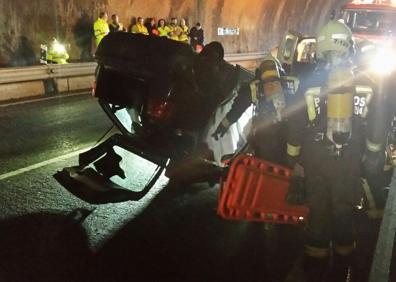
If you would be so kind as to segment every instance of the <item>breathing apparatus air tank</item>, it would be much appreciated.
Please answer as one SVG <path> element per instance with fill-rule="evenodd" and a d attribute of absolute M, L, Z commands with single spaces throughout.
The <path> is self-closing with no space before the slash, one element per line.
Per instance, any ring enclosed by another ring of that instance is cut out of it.
<path fill-rule="evenodd" d="M 329 74 L 327 86 L 328 95 L 327 102 L 327 127 L 326 136 L 335 146 L 336 155 L 340 155 L 343 147 L 347 145 L 351 138 L 352 134 L 353 101 L 353 75 L 350 68 L 340 67 L 333 68 Z"/>
<path fill-rule="evenodd" d="M 264 92 L 264 96 L 259 98 L 265 98 L 266 102 L 271 100 L 276 112 L 276 117 L 277 121 L 282 121 L 282 117 L 285 106 L 285 99 L 281 83 L 281 79 L 279 67 L 278 63 L 275 58 L 271 57 L 266 57 L 259 67 L 260 73 L 260 80 L 262 81 Z"/>

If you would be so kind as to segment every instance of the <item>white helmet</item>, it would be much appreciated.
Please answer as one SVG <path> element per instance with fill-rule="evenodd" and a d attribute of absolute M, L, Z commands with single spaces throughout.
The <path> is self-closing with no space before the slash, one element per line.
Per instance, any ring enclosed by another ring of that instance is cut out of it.
<path fill-rule="evenodd" d="M 339 21 L 331 20 L 319 30 L 317 37 L 317 43 L 316 54 L 318 59 L 321 59 L 329 57 L 342 59 L 344 57 L 348 55 L 353 46 L 352 33 L 349 27 L 345 24 Z"/>

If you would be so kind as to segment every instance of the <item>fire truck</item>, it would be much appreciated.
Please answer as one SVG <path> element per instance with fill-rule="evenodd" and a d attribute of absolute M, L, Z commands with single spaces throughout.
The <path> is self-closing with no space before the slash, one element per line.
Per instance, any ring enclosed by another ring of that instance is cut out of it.
<path fill-rule="evenodd" d="M 383 43 L 393 37 L 396 33 L 396 0 L 361 0 L 357 1 L 355 0 L 345 5 L 342 9 L 342 19 L 351 29 L 356 40 L 368 40 L 377 43 Z"/>
<path fill-rule="evenodd" d="M 383 74 L 390 73 L 396 69 L 396 53 L 394 52 L 396 44 L 396 0 L 355 0 L 348 3 L 342 7 L 341 16 L 340 20 L 347 24 L 350 27 L 353 34 L 355 45 L 358 56 L 358 61 L 364 66 L 369 68 L 376 73 Z"/>

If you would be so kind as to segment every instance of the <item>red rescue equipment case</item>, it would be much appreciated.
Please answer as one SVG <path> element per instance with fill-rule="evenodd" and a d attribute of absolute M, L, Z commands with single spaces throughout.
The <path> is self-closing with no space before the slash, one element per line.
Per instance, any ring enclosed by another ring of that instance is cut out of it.
<path fill-rule="evenodd" d="M 302 222 L 307 218 L 308 210 L 307 206 L 293 205 L 286 202 L 285 198 L 289 187 L 291 174 L 290 169 L 278 165 L 267 161 L 257 159 L 251 156 L 245 155 L 238 155 L 232 162 L 225 180 L 221 184 L 218 205 L 218 213 L 221 217 L 226 219 L 256 221 L 268 222 L 286 224 L 297 224 Z"/>

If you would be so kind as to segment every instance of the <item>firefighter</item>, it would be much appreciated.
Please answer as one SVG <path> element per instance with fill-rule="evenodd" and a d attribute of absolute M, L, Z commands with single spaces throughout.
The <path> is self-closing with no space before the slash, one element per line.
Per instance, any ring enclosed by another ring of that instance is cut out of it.
<path fill-rule="evenodd" d="M 381 219 L 386 200 L 386 186 L 390 184 L 392 164 L 391 158 L 392 144 L 387 137 L 387 133 L 392 131 L 391 113 L 392 107 L 388 100 L 395 86 L 391 84 L 392 76 L 387 72 L 386 63 L 383 67 L 382 60 L 382 56 L 378 56 L 380 51 L 372 42 L 364 41 L 359 43 L 357 58 L 357 65 L 358 67 L 356 72 L 358 84 L 357 89 L 363 90 L 369 94 L 364 97 L 356 97 L 354 102 L 355 112 L 359 112 L 361 117 L 366 118 L 368 121 L 363 123 L 363 129 L 367 134 L 366 139 L 361 144 L 364 151 L 362 166 L 362 177 L 364 197 L 363 207 L 370 219 Z M 364 110 L 361 106 L 370 100 L 370 111 Z M 363 82 L 367 86 L 361 86 Z"/>
<path fill-rule="evenodd" d="M 227 131 L 231 124 L 237 121 L 244 112 L 253 104 L 254 110 L 252 125 L 252 129 L 250 133 L 249 142 L 256 156 L 263 159 L 277 163 L 281 163 L 284 158 L 285 143 L 278 140 L 284 140 L 286 115 L 286 103 L 290 96 L 294 94 L 297 83 L 295 79 L 287 76 L 278 60 L 269 54 L 261 64 L 256 73 L 256 77 L 253 81 L 246 83 L 241 86 L 230 110 L 212 135 L 216 140 L 224 135 Z"/>
<path fill-rule="evenodd" d="M 372 91 L 365 88 L 358 91 L 353 73 L 352 55 L 354 51 L 351 31 L 344 23 L 332 20 L 320 29 L 317 38 L 317 67 L 309 73 L 305 73 L 300 79 L 300 87 L 295 97 L 302 98 L 294 103 L 300 107 L 289 117 L 287 144 L 287 155 L 288 163 L 293 169 L 294 175 L 300 175 L 305 177 L 306 196 L 306 203 L 310 211 L 307 225 L 305 231 L 305 245 L 302 266 L 308 281 L 321 281 L 328 270 L 329 260 L 329 253 L 333 254 L 333 266 L 328 274 L 328 281 L 345 281 L 346 276 L 350 270 L 350 266 L 356 243 L 353 222 L 353 212 L 361 197 L 360 163 L 361 159 L 361 141 L 364 137 L 361 123 L 362 119 L 360 114 L 368 110 L 367 100 L 361 98 Z M 354 111 L 354 103 L 358 98 L 360 102 L 359 109 Z M 329 248 L 334 248 L 332 253 Z"/>
<path fill-rule="evenodd" d="M 98 46 L 101 41 L 109 32 L 110 31 L 109 26 L 107 22 L 108 18 L 108 16 L 106 12 L 101 12 L 98 19 L 94 22 L 94 33 L 96 41 L 96 46 Z"/>
<path fill-rule="evenodd" d="M 370 219 L 377 219 L 382 218 L 384 206 L 386 202 L 387 190 L 391 180 L 392 175 L 392 171 L 395 166 L 396 130 L 396 100 L 393 94 L 395 87 L 395 73 L 391 74 L 382 74 L 380 77 L 376 76 L 376 92 L 373 101 L 367 124 L 367 139 L 365 144 L 365 152 L 363 158 L 364 179 L 363 186 L 365 195 L 367 214 Z"/>
<path fill-rule="evenodd" d="M 54 38 L 48 50 L 47 54 L 47 58 L 46 58 L 48 63 L 61 64 L 67 64 L 67 60 L 69 59 L 69 56 L 67 51 L 64 45 L 61 44 Z"/>

